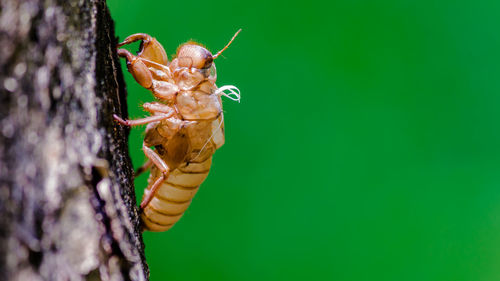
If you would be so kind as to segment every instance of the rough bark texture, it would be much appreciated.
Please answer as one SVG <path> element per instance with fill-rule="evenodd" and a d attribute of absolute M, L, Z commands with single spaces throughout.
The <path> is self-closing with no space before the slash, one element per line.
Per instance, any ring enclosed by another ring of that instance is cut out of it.
<path fill-rule="evenodd" d="M 104 0 L 22 0 L 0 0 L 0 7 L 0 133 L 0 280 L 146 280 L 148 275 L 132 181 L 132 170 L 127 147 L 128 132 L 113 121 L 112 113 L 126 117 L 125 87 L 115 50 L 116 42 L 113 24 Z"/>

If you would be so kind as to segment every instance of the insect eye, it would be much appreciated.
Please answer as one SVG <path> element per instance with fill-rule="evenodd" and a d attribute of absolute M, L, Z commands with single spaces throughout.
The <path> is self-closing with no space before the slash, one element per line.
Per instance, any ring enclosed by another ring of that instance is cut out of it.
<path fill-rule="evenodd" d="M 205 61 L 205 63 L 203 67 L 204 69 L 208 69 L 211 68 L 212 64 L 213 66 L 213 57 L 211 55 L 210 53 L 210 55 Z"/>

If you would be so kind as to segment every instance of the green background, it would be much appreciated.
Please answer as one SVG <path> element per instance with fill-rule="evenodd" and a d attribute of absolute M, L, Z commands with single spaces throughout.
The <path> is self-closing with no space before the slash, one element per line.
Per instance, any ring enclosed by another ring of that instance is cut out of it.
<path fill-rule="evenodd" d="M 109 4 L 120 40 L 131 33 L 144 32 L 156 37 L 172 56 L 179 44 L 191 39 L 201 42 L 214 52 L 222 48 L 238 28 L 244 29 L 232 46 L 217 61 L 218 85 L 237 85 L 242 93 L 241 104 L 225 99 L 226 143 L 215 155 L 212 171 L 184 216 L 170 231 L 163 233 L 144 233 L 151 280 L 414 280 L 500 280 L 500 136 L 498 115 L 500 98 L 500 2 L 496 1 L 301 1 L 284 2 L 266 1 L 151 1 L 109 0 Z M 152 100 L 151 94 L 137 85 L 129 73 L 125 73 L 129 94 L 129 113 L 132 118 L 142 117 L 141 103 Z M 145 160 L 140 148 L 144 127 L 132 130 L 130 145 L 135 167 Z M 139 198 L 146 183 L 146 175 L 135 181 Z"/>

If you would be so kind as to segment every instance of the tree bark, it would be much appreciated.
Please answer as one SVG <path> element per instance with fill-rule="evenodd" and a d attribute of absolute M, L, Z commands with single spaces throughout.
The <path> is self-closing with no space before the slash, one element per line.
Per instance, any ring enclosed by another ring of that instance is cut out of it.
<path fill-rule="evenodd" d="M 145 260 L 138 211 L 132 183 L 133 172 L 127 146 L 128 130 L 114 123 L 112 113 L 127 117 L 126 96 L 124 82 L 115 48 L 117 41 L 114 34 L 114 27 L 104 0 L 0 0 L 0 134 L 0 280 L 147 280 L 148 270 Z"/>

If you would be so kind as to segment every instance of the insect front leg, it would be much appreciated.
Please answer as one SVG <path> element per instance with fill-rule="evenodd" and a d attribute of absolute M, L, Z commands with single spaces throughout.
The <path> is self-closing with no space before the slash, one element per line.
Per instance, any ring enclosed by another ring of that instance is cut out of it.
<path fill-rule="evenodd" d="M 145 208 L 153 198 L 156 192 L 161 185 L 163 181 L 165 181 L 168 177 L 170 170 L 168 166 L 158 154 L 153 150 L 143 143 L 143 150 L 147 158 L 160 170 L 161 174 L 156 180 L 151 187 L 148 193 L 144 197 L 140 205 L 141 209 Z"/>
<path fill-rule="evenodd" d="M 118 47 L 138 41 L 141 41 L 141 44 L 138 56 L 142 58 L 147 59 L 165 66 L 167 66 L 168 62 L 168 57 L 163 47 L 156 39 L 149 35 L 144 33 L 136 33 L 138 34 L 133 34 L 129 36 L 122 42 L 118 44 Z"/>
<path fill-rule="evenodd" d="M 127 66 L 128 70 L 133 76 L 138 83 L 144 88 L 149 89 L 153 86 L 153 77 L 149 69 L 144 62 L 135 56 L 127 50 L 123 49 L 119 49 L 117 52 L 119 57 L 125 57 L 127 61 Z"/>
<path fill-rule="evenodd" d="M 119 49 L 117 54 L 121 57 L 125 57 L 127 61 L 127 68 L 137 82 L 143 87 L 151 91 L 159 99 L 167 101 L 173 101 L 179 89 L 175 83 L 167 82 L 171 80 L 171 76 L 167 67 L 160 69 L 154 66 L 148 67 L 148 64 L 151 64 L 151 61 L 142 58 L 138 56 L 135 56 L 127 50 L 123 49 Z"/>

